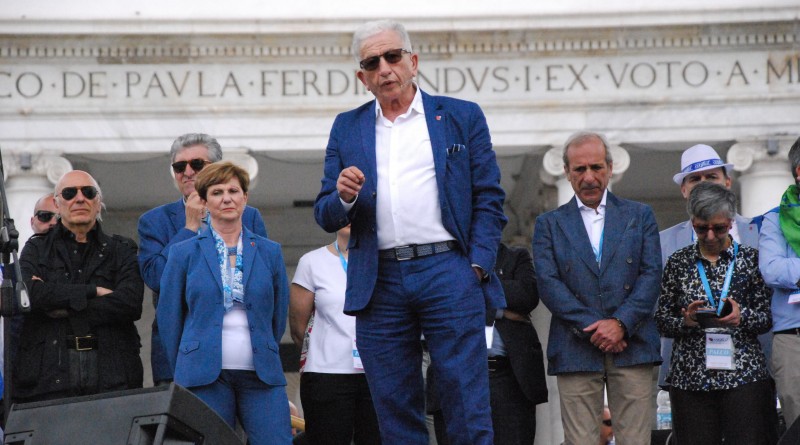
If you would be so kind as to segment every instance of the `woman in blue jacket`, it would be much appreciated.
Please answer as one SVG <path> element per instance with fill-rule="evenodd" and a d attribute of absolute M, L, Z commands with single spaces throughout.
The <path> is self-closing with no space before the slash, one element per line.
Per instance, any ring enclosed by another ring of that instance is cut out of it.
<path fill-rule="evenodd" d="M 232 427 L 238 415 L 251 445 L 291 443 L 289 406 L 285 390 L 286 384 L 278 352 L 278 343 L 285 329 L 288 307 L 288 285 L 280 245 L 253 233 L 242 226 L 242 214 L 247 203 L 249 176 L 245 170 L 227 161 L 207 166 L 196 178 L 196 187 L 209 212 L 209 225 L 197 236 L 173 246 L 161 281 L 161 294 L 156 316 L 163 343 L 177 383 L 189 389 L 213 409 Z"/>

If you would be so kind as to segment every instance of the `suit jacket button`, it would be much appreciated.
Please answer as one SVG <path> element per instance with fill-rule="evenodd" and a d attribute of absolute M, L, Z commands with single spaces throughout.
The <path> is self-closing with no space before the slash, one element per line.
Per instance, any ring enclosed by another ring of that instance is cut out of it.
<path fill-rule="evenodd" d="M 630 290 L 631 287 L 630 284 L 626 284 L 628 283 L 624 284 L 624 289 L 626 290 Z"/>
<path fill-rule="evenodd" d="M 626 261 L 628 264 L 632 264 L 633 261 L 632 258 L 628 257 L 626 260 Z"/>
<path fill-rule="evenodd" d="M 375 198 L 377 194 L 376 192 L 372 192 L 372 197 Z"/>

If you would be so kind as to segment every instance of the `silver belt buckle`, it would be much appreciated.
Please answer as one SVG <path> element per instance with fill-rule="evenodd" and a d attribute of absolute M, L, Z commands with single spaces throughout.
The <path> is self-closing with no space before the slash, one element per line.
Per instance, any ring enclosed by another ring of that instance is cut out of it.
<path fill-rule="evenodd" d="M 91 334 L 87 336 L 77 336 L 74 338 L 75 344 L 75 350 L 80 351 L 86 351 L 91 350 L 94 348 L 91 346 L 85 347 L 81 347 L 82 341 L 86 339 L 87 343 L 94 338 Z"/>
<path fill-rule="evenodd" d="M 413 245 L 406 245 L 404 246 L 399 246 L 394 248 L 395 255 L 396 261 L 404 261 L 409 260 L 414 258 L 414 252 L 415 250 Z"/>

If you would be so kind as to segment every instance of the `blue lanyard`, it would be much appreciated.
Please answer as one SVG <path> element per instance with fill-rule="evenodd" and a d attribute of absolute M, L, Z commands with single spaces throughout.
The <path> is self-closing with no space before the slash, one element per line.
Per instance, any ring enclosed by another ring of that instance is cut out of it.
<path fill-rule="evenodd" d="M 706 293 L 706 295 L 712 307 L 717 306 L 717 315 L 720 315 L 724 305 L 724 301 L 727 297 L 728 292 L 733 273 L 736 257 L 738 253 L 738 244 L 733 240 L 734 250 L 734 255 L 727 269 L 725 279 L 718 304 L 714 301 L 713 293 L 710 287 L 704 267 L 700 259 L 697 260 L 697 264 L 698 272 Z"/>
<path fill-rule="evenodd" d="M 345 272 L 347 272 L 348 262 L 347 260 L 341 252 L 338 246 L 338 241 L 334 241 L 333 245 L 334 245 L 335 249 L 339 256 L 340 261 Z"/>
<path fill-rule="evenodd" d="M 601 261 L 603 247 L 604 235 L 604 229 L 601 233 L 601 236 L 599 242 L 598 249 L 595 249 L 593 245 L 592 248 L 596 258 L 596 261 L 599 265 Z"/>

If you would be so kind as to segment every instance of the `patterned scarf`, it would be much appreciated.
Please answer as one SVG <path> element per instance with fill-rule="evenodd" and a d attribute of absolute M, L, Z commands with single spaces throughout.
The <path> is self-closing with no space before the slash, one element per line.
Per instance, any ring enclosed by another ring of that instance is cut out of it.
<path fill-rule="evenodd" d="M 779 212 L 779 221 L 781 230 L 785 238 L 796 254 L 800 257 L 800 201 L 798 198 L 798 185 L 790 185 L 782 197 Z"/>
<path fill-rule="evenodd" d="M 230 311 L 234 302 L 243 303 L 243 282 L 242 233 L 240 233 L 236 249 L 235 269 L 231 278 L 228 256 L 228 250 L 222 238 L 211 228 L 211 232 L 214 238 L 220 266 L 221 279 L 223 284 L 224 306 L 226 312 Z"/>

